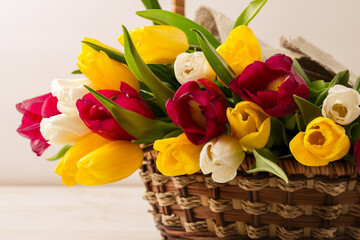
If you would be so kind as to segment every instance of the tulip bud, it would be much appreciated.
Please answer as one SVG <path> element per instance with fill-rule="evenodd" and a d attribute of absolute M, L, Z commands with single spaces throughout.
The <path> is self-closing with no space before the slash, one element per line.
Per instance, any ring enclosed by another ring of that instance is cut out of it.
<path fill-rule="evenodd" d="M 76 104 L 81 119 L 91 131 L 111 140 L 135 140 L 135 138 L 123 129 L 112 115 L 99 100 L 97 100 L 91 93 L 87 93 L 83 98 L 78 100 Z M 150 108 L 143 99 L 142 99 L 137 91 L 129 85 L 123 82 L 120 89 L 122 91 L 106 90 L 100 90 L 97 92 L 108 98 L 113 100 L 116 104 L 126 109 L 137 113 L 149 118 L 154 119 L 154 116 Z"/>
<path fill-rule="evenodd" d="M 300 132 L 289 142 L 289 148 L 295 159 L 303 165 L 310 166 L 324 166 L 333 161 L 341 159 L 349 152 L 350 146 L 350 141 L 345 132 L 345 129 L 329 118 L 317 117 L 307 125 L 305 132 Z"/>
<path fill-rule="evenodd" d="M 227 117 L 229 121 L 232 136 L 233 136 L 239 140 L 239 142 L 244 149 L 252 152 L 256 148 L 260 149 L 264 147 L 268 140 L 270 134 L 271 124 L 270 116 L 265 113 L 259 106 L 252 102 L 248 101 L 244 101 L 237 103 L 234 109 L 229 107 L 227 110 Z"/>
<path fill-rule="evenodd" d="M 156 25 L 152 26 L 145 26 L 140 28 L 136 28 L 130 31 L 130 36 L 137 50 L 143 61 L 147 64 L 171 64 L 176 60 L 176 56 L 188 50 L 188 41 L 185 33 L 179 29 L 175 27 L 166 25 Z M 124 37 L 122 34 L 117 40 L 124 46 Z"/>
<path fill-rule="evenodd" d="M 336 122 L 342 125 L 347 125 L 349 124 L 359 117 L 360 113 L 360 107 L 359 109 L 360 101 L 360 94 L 356 90 L 340 85 L 336 85 L 329 89 L 328 95 L 325 99 L 323 103 L 322 112 L 322 116 L 333 119 Z"/>
<path fill-rule="evenodd" d="M 227 135 L 221 135 L 220 137 L 216 137 L 204 145 L 200 154 L 200 167 L 203 173 L 206 174 L 212 173 L 212 179 L 216 182 L 220 183 L 224 183 L 234 179 L 237 174 L 237 170 L 240 165 L 245 158 L 245 154 L 242 148 L 237 139 L 231 136 Z"/>
<path fill-rule="evenodd" d="M 75 178 L 77 183 L 79 184 L 88 186 L 105 184 L 115 182 L 123 179 L 134 173 L 142 165 L 143 159 L 143 153 L 141 149 L 137 144 L 127 141 L 121 140 L 117 140 L 104 145 L 88 154 L 82 158 L 80 160 L 77 164 L 78 171 Z"/>
<path fill-rule="evenodd" d="M 52 81 L 51 87 L 51 91 L 53 95 L 57 97 L 58 101 L 57 106 L 60 112 L 66 114 L 75 115 L 79 115 L 76 107 L 76 101 L 89 92 L 84 86 L 85 84 L 92 88 L 91 82 L 87 79 L 56 79 Z"/>
<path fill-rule="evenodd" d="M 247 66 L 255 61 L 261 61 L 261 51 L 260 46 L 255 36 L 250 28 L 246 26 L 242 25 L 233 29 L 230 33 L 224 44 L 220 45 L 217 51 L 225 60 L 231 67 L 235 72 L 238 76 Z"/>
<path fill-rule="evenodd" d="M 44 138 L 51 144 L 56 144 L 60 145 L 71 144 L 75 143 L 79 138 L 86 134 L 90 132 L 90 131 L 77 115 L 74 116 L 65 114 L 58 114 L 60 115 L 53 116 L 49 118 L 44 118 L 40 123 L 40 131 Z"/>
<path fill-rule="evenodd" d="M 178 136 L 179 137 L 168 138 L 156 140 L 153 147 L 159 152 L 157 157 L 156 164 L 157 168 L 163 175 L 170 176 L 175 176 L 187 174 L 191 174 L 195 173 L 200 170 L 199 163 L 199 158 L 201 150 L 203 145 L 195 145 L 191 143 L 184 133 Z"/>
<path fill-rule="evenodd" d="M 296 71 L 293 66 L 293 62 L 291 58 L 282 54 L 277 54 L 263 62 L 256 61 L 246 67 L 240 75 L 231 81 L 229 86 L 231 90 L 245 100 L 252 101 L 258 105 L 268 114 L 273 117 L 279 118 L 293 112 L 298 108 L 292 96 L 294 95 L 307 99 L 309 95 L 309 90 L 305 81 Z"/>
<path fill-rule="evenodd" d="M 55 171 L 62 179 L 62 184 L 69 186 L 72 186 L 77 184 L 88 185 L 96 185 L 105 184 L 118 181 L 130 175 L 134 172 L 141 166 L 143 158 L 143 153 L 141 149 L 137 144 L 126 141 L 119 140 L 117 141 L 110 141 L 96 134 L 90 133 L 80 139 L 67 151 L 65 155 L 58 164 Z"/>
<path fill-rule="evenodd" d="M 214 80 L 216 76 L 213 70 L 207 61 L 203 53 L 204 52 L 195 52 L 193 53 L 183 53 L 177 56 L 174 66 L 175 75 L 177 80 L 182 84 L 183 84 L 189 81 L 195 81 L 199 79 L 204 78 L 211 80 Z"/>
<path fill-rule="evenodd" d="M 131 71 L 123 64 L 110 58 L 106 53 L 102 51 L 98 52 L 89 46 L 84 43 L 82 46 L 82 51 L 79 55 L 77 64 L 82 73 L 91 81 L 93 85 L 95 90 L 104 89 L 119 90 L 121 82 L 125 82 L 137 90 L 139 90 L 139 82 Z M 90 42 L 103 47 L 110 49 L 114 51 L 119 52 L 119 51 L 115 49 L 103 44 L 95 39 L 88 38 L 84 38 L 84 41 Z"/>
<path fill-rule="evenodd" d="M 228 123 L 226 116 L 227 100 L 225 95 L 216 84 L 206 79 L 200 79 L 197 81 L 190 81 L 180 87 L 175 94 L 173 98 L 168 100 L 166 104 L 166 109 L 173 122 L 178 126 L 182 128 L 190 142 L 197 145 L 203 144 L 215 137 L 218 136 L 227 130 L 226 124 Z M 201 85 L 206 89 L 201 89 L 200 85 Z"/>

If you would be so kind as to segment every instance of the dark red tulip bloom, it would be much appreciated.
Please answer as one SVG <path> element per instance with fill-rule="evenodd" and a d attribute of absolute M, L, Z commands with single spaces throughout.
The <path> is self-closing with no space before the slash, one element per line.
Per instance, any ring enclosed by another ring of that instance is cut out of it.
<path fill-rule="evenodd" d="M 230 83 L 230 88 L 233 92 L 238 94 L 242 98 L 246 100 L 253 101 L 261 107 L 270 115 L 277 118 L 282 117 L 292 112 L 297 109 L 297 106 L 293 99 L 293 94 L 306 99 L 307 99 L 309 94 L 309 90 L 306 83 L 294 68 L 292 59 L 282 54 L 278 54 L 273 56 L 264 62 L 257 61 L 247 66 L 241 74 Z"/>
<path fill-rule="evenodd" d="M 103 104 L 101 104 L 90 92 L 78 100 L 76 104 L 81 119 L 91 131 L 111 140 L 135 140 L 135 138 L 123 129 L 117 122 Z M 120 106 L 128 110 L 130 110 L 146 117 L 154 119 L 154 116 L 150 108 L 140 96 L 138 92 L 126 83 L 122 82 L 120 88 L 121 92 L 113 90 L 99 90 L 97 92 L 110 99 Z"/>
<path fill-rule="evenodd" d="M 176 125 L 182 128 L 188 138 L 193 144 L 200 145 L 221 134 L 227 130 L 226 124 L 228 122 L 226 117 L 227 101 L 226 97 L 216 84 L 206 79 L 198 79 L 200 80 L 187 82 L 178 89 L 173 98 L 168 100 L 166 104 L 166 109 L 170 117 Z M 200 83 L 205 89 L 201 90 Z"/>
<path fill-rule="evenodd" d="M 38 157 L 41 156 L 47 147 L 51 146 L 47 142 L 43 137 L 40 131 L 40 123 L 43 118 L 48 118 L 60 114 L 57 108 L 58 99 L 49 93 L 37 97 L 25 100 L 20 103 L 16 104 L 16 107 L 19 112 L 23 114 L 22 122 L 17 131 L 20 135 L 26 138 L 30 139 L 32 151 L 36 153 Z"/>
<path fill-rule="evenodd" d="M 358 139 L 354 145 L 354 150 L 353 154 L 354 162 L 358 173 L 360 176 L 360 139 Z"/>

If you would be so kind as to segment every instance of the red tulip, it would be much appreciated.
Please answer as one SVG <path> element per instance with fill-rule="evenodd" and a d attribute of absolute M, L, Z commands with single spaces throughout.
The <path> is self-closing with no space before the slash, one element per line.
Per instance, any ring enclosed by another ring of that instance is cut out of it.
<path fill-rule="evenodd" d="M 90 92 L 78 100 L 76 104 L 81 119 L 91 131 L 111 140 L 135 140 L 135 138 L 123 129 L 117 122 L 103 104 L 101 104 Z M 149 118 L 155 118 L 150 108 L 140 96 L 136 90 L 124 82 L 122 82 L 120 88 L 121 92 L 113 90 L 99 90 L 97 92 L 110 99 L 120 106 Z"/>
<path fill-rule="evenodd" d="M 226 97 L 216 84 L 206 79 L 200 79 L 196 81 L 190 81 L 184 84 L 178 89 L 173 98 L 168 100 L 166 104 L 166 109 L 170 117 L 176 125 L 182 128 L 188 138 L 193 144 L 200 145 L 219 135 L 227 130 L 227 119 L 226 115 L 227 101 Z M 200 84 L 205 87 L 205 90 L 201 90 Z"/>
<path fill-rule="evenodd" d="M 264 62 L 257 61 L 247 66 L 243 72 L 238 77 L 231 81 L 230 85 L 230 89 L 241 97 L 246 100 L 253 101 L 261 107 L 270 115 L 277 118 L 282 117 L 292 112 L 297 109 L 297 106 L 293 99 L 294 94 L 300 97 L 307 99 L 309 94 L 309 90 L 306 83 L 296 71 L 292 64 L 293 62 L 291 58 L 282 54 L 278 54 L 273 56 Z"/>
<path fill-rule="evenodd" d="M 43 137 L 40 131 L 40 123 L 43 118 L 48 118 L 60 114 L 57 108 L 58 99 L 49 93 L 34 98 L 25 100 L 20 103 L 16 104 L 16 107 L 19 112 L 23 114 L 22 122 L 17 131 L 20 135 L 26 138 L 30 139 L 32 151 L 36 153 L 38 157 L 42 155 L 46 148 L 50 146 L 47 142 Z"/>
<path fill-rule="evenodd" d="M 360 139 L 358 139 L 355 144 L 354 146 L 354 150 L 353 154 L 354 162 L 358 173 L 360 176 Z"/>

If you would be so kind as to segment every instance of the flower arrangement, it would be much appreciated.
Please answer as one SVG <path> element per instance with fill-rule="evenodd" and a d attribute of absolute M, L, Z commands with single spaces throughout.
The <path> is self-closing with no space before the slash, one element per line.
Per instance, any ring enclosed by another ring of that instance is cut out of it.
<path fill-rule="evenodd" d="M 50 145 L 65 145 L 51 160 L 60 160 L 55 171 L 62 179 L 62 183 L 68 186 L 79 185 L 98 185 L 118 181 L 129 176 L 141 166 L 143 159 L 143 151 L 150 149 L 139 145 L 153 143 L 153 148 L 159 152 L 156 163 L 158 170 L 166 176 L 176 176 L 195 173 L 201 170 L 203 174 L 211 174 L 213 182 L 224 183 L 232 180 L 245 157 L 251 155 L 256 160 L 249 174 L 261 171 L 269 172 L 288 182 L 287 174 L 276 164 L 279 159 L 292 157 L 305 166 L 324 166 L 333 161 L 339 160 L 352 162 L 360 175 L 360 77 L 350 88 L 348 71 L 339 72 L 331 82 L 309 78 L 296 60 L 282 54 L 277 54 L 267 59 L 261 59 L 261 50 L 257 39 L 248 25 L 264 5 L 267 0 L 254 0 L 240 15 L 226 41 L 222 45 L 204 28 L 187 18 L 160 9 L 156 0 L 143 1 L 148 10 L 136 12 L 139 16 L 153 21 L 154 25 L 135 29 L 130 32 L 123 26 L 123 34 L 117 39 L 124 47 L 124 53 L 94 39 L 84 38 L 77 64 L 79 68 L 73 74 L 83 74 L 87 78 L 73 79 L 55 79 L 51 84 L 51 92 L 19 103 L 16 107 L 23 116 L 18 133 L 31 140 L 31 149 L 40 157 Z"/>

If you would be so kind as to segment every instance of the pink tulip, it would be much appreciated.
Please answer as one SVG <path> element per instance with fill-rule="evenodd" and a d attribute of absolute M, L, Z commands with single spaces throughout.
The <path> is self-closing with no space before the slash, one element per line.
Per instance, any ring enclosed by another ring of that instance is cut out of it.
<path fill-rule="evenodd" d="M 135 140 L 135 138 L 123 129 L 107 109 L 90 93 L 88 93 L 78 100 L 76 104 L 80 117 L 82 120 L 91 131 L 111 140 Z M 154 116 L 150 108 L 140 96 L 138 92 L 123 81 L 120 88 L 121 92 L 113 90 L 99 90 L 97 92 L 110 99 L 120 106 L 128 110 L 130 110 L 146 117 L 154 119 Z"/>
<path fill-rule="evenodd" d="M 38 157 L 42 155 L 46 148 L 50 146 L 47 142 L 42 135 L 40 131 L 40 123 L 43 118 L 48 118 L 60 114 L 57 108 L 58 99 L 49 93 L 37 97 L 25 100 L 20 103 L 16 104 L 16 107 L 19 112 L 23 114 L 22 122 L 17 131 L 20 135 L 26 138 L 30 139 L 32 151 L 36 153 Z"/>
<path fill-rule="evenodd" d="M 173 98 L 168 100 L 166 104 L 166 109 L 170 117 L 176 125 L 182 128 L 188 138 L 193 144 L 200 145 L 221 134 L 227 130 L 227 118 L 226 116 L 227 100 L 225 96 L 218 86 L 209 80 L 205 79 L 200 79 L 196 81 L 190 81 L 184 84 L 178 89 Z M 202 91 L 200 84 L 206 88 Z"/>
<path fill-rule="evenodd" d="M 282 117 L 296 110 L 297 106 L 293 99 L 293 94 L 306 99 L 307 99 L 309 94 L 309 90 L 306 83 L 296 71 L 292 64 L 293 62 L 291 58 L 282 54 L 278 54 L 273 56 L 264 62 L 257 61 L 247 66 L 243 72 L 238 77 L 231 81 L 230 88 L 233 92 L 238 94 L 242 98 L 246 100 L 252 101 L 259 105 L 266 112 L 270 115 L 277 118 Z"/>

